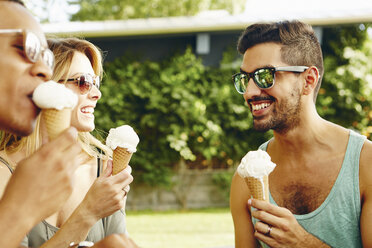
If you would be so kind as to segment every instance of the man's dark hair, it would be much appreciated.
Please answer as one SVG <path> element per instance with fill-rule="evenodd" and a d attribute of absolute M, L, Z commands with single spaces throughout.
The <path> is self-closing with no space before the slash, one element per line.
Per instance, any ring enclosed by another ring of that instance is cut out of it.
<path fill-rule="evenodd" d="M 321 50 L 320 44 L 311 26 L 299 21 L 296 20 L 292 21 L 287 21 L 272 23 L 258 23 L 248 26 L 239 38 L 237 48 L 240 53 L 244 54 L 247 49 L 261 43 L 274 42 L 282 45 L 281 52 L 281 57 L 284 62 L 290 65 L 297 66 L 316 66 L 319 71 L 319 81 L 314 91 L 314 102 L 315 102 L 321 83 L 322 77 L 324 72 L 322 51 Z"/>

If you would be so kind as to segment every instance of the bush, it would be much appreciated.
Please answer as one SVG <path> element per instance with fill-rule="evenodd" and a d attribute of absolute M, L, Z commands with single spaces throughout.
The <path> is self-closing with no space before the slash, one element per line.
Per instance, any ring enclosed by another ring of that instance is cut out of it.
<path fill-rule="evenodd" d="M 319 114 L 326 119 L 341 125 L 345 127 L 354 129 L 361 132 L 369 138 L 372 132 L 371 128 L 372 124 L 371 120 L 372 118 L 372 96 L 371 91 L 372 67 L 370 63 L 372 52 L 372 44 L 367 35 L 366 29 L 366 25 L 360 25 L 340 26 L 325 29 L 323 43 L 325 74 L 318 98 L 317 103 L 317 109 Z"/>
<path fill-rule="evenodd" d="M 135 172 L 141 174 L 136 177 L 151 185 L 156 184 L 169 185 L 173 166 L 179 162 L 181 157 L 188 162 L 190 168 L 230 167 L 237 163 L 247 151 L 254 149 L 268 137 L 251 130 L 252 123 L 249 109 L 245 106 L 243 97 L 237 94 L 231 81 L 231 76 L 238 68 L 217 69 L 204 67 L 200 59 L 193 54 L 191 49 L 187 49 L 184 54 L 178 54 L 162 62 L 140 61 L 136 58 L 126 57 L 121 57 L 112 62 L 105 65 L 106 77 L 101 88 L 103 96 L 97 106 L 96 117 L 97 128 L 102 129 L 107 132 L 110 128 L 125 124 L 131 125 L 138 133 L 141 140 L 139 144 L 137 153 L 133 156 L 131 163 L 135 168 Z"/>

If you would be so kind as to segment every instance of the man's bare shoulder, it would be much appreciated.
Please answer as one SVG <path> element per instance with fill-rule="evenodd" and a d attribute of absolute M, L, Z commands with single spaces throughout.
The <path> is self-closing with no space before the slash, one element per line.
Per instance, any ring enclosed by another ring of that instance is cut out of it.
<path fill-rule="evenodd" d="M 239 195 L 244 195 L 248 194 L 249 196 L 249 191 L 247 186 L 245 182 L 245 179 L 240 176 L 236 171 L 235 173 L 232 180 L 232 186 L 231 190 L 235 193 Z"/>
<path fill-rule="evenodd" d="M 360 166 L 367 166 L 372 167 L 372 143 L 371 141 L 367 139 L 364 143 L 361 151 L 360 160 Z"/>
<path fill-rule="evenodd" d="M 368 198 L 372 197 L 372 189 L 371 185 L 372 181 L 372 143 L 370 140 L 366 140 L 361 151 L 359 165 L 359 177 L 361 196 L 364 200 L 366 196 Z"/>
<path fill-rule="evenodd" d="M 236 172 L 233 177 L 230 190 L 230 207 L 233 214 L 235 211 L 239 212 L 243 211 L 246 212 L 247 204 L 248 199 L 250 198 L 250 193 L 244 179 Z"/>

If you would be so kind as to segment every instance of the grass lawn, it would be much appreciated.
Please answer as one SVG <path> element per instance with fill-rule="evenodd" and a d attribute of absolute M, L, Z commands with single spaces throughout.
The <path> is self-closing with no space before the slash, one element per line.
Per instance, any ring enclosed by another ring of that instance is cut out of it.
<path fill-rule="evenodd" d="M 232 219 L 230 214 L 229 209 L 203 209 L 201 210 L 192 210 L 179 212 L 175 211 L 160 212 L 138 211 L 127 211 L 127 227 L 131 236 L 141 248 L 200 248 L 233 247 L 234 243 L 234 236 Z"/>

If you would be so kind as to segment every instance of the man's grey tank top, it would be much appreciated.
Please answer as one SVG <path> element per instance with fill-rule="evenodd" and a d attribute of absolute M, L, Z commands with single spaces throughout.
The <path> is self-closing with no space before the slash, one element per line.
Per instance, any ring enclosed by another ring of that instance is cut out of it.
<path fill-rule="evenodd" d="M 346 247 L 350 248 L 363 247 L 360 232 L 360 224 L 361 204 L 359 182 L 359 165 L 360 153 L 366 137 L 350 130 L 349 139 L 341 170 L 329 194 L 323 203 L 317 209 L 310 213 L 302 215 L 294 215 L 298 222 L 305 230 L 332 247 Z M 261 145 L 259 149 L 267 150 L 268 141 Z M 270 203 L 277 205 L 274 200 L 270 193 Z M 252 218 L 253 223 L 257 223 L 257 219 Z M 264 247 L 269 247 L 262 243 L 260 243 Z"/>

